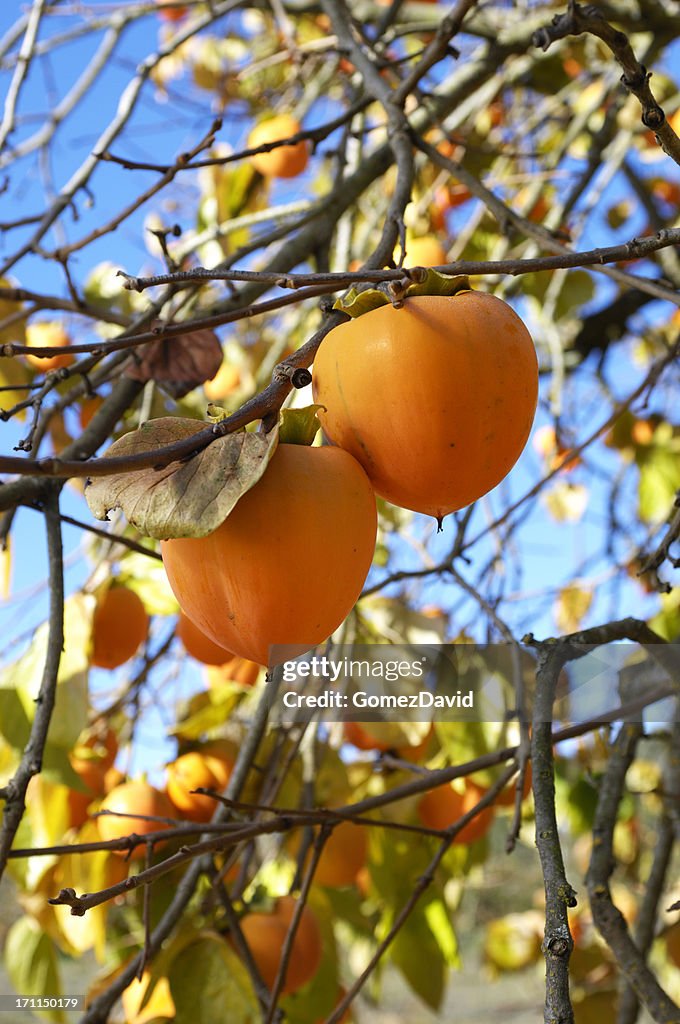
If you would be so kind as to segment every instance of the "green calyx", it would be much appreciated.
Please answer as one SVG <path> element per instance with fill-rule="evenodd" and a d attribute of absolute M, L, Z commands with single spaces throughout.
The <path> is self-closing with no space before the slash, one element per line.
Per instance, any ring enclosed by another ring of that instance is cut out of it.
<path fill-rule="evenodd" d="M 340 310 L 352 318 L 356 318 L 384 305 L 401 304 L 405 298 L 428 295 L 453 296 L 461 292 L 471 290 L 468 277 L 463 275 L 447 276 L 430 268 L 421 268 L 425 270 L 422 281 L 413 282 L 404 288 L 400 282 L 390 281 L 378 288 L 359 289 L 351 288 L 344 297 L 336 300 L 332 309 Z"/>
<path fill-rule="evenodd" d="M 311 446 L 320 427 L 317 415 L 317 410 L 326 408 L 321 405 L 311 405 L 303 408 L 286 409 L 281 412 L 279 432 L 279 443 Z"/>

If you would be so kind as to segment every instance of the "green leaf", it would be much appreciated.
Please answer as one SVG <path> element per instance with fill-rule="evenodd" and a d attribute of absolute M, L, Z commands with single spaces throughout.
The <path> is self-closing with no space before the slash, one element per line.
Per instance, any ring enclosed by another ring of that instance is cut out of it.
<path fill-rule="evenodd" d="M 131 552 L 121 557 L 121 568 L 117 578 L 118 582 L 137 593 L 149 614 L 166 616 L 178 614 L 179 605 L 170 587 L 162 562 L 152 559 L 145 555 L 135 552 Z"/>
<path fill-rule="evenodd" d="M 677 453 L 663 447 L 655 447 L 640 467 L 640 474 L 638 498 L 640 516 L 645 522 L 661 523 L 668 517 L 674 502 L 676 493 L 680 488 L 680 458 Z"/>
<path fill-rule="evenodd" d="M 55 948 L 52 941 L 32 918 L 24 916 L 12 925 L 7 935 L 4 952 L 5 966 L 17 994 L 37 997 L 44 996 L 59 997 L 62 993 Z M 49 1021 L 61 1022 L 66 1019 L 62 1010 L 34 1011 Z"/>
<path fill-rule="evenodd" d="M 92 596 L 77 594 L 66 600 L 64 607 L 64 646 L 59 667 L 54 711 L 48 732 L 44 763 L 45 771 L 53 780 L 80 788 L 79 781 L 68 765 L 66 756 L 87 724 L 88 703 L 88 658 L 91 630 L 91 622 L 95 601 Z M 22 749 L 27 743 L 41 685 L 48 643 L 49 625 L 45 622 L 36 631 L 29 649 L 19 660 L 7 667 L 0 676 L 0 731 L 15 748 Z"/>
<path fill-rule="evenodd" d="M 209 733 L 229 720 L 234 709 L 243 698 L 244 693 L 242 685 L 225 681 L 221 686 L 194 695 L 189 701 L 184 714 L 179 717 L 176 726 L 169 730 L 168 734 L 184 740 L 196 740 Z"/>
<path fill-rule="evenodd" d="M 444 993 L 447 962 L 438 941 L 430 926 L 426 912 L 426 908 L 421 901 L 417 905 L 396 937 L 391 948 L 391 958 L 415 993 L 436 1012 L 440 1007 Z"/>
<path fill-rule="evenodd" d="M 387 285 L 384 291 L 377 288 L 362 289 L 351 288 L 345 297 L 337 299 L 332 307 L 345 313 L 352 318 L 356 318 L 381 306 L 391 304 L 392 300 Z M 404 297 L 408 297 L 420 295 L 434 295 L 453 296 L 462 291 L 470 291 L 469 280 L 466 276 L 448 276 L 427 267 L 424 282 L 411 284 L 404 292 Z"/>
<path fill-rule="evenodd" d="M 258 1004 L 246 969 L 236 954 L 224 940 L 216 935 L 206 935 L 196 942 L 184 948 L 172 962 L 169 972 L 169 982 L 176 1009 L 175 1024 L 210 1024 L 221 1017 L 227 1007 L 229 1024 L 259 1024 L 261 1017 Z"/>
<path fill-rule="evenodd" d="M 99 519 L 106 519 L 109 511 L 120 507 L 130 522 L 145 535 L 159 539 L 206 536 L 221 525 L 241 497 L 260 479 L 277 445 L 278 429 L 274 428 L 266 435 L 241 431 L 218 439 L 188 460 L 173 463 L 160 469 L 150 468 L 97 478 L 86 487 L 85 496 L 92 513 Z M 105 457 L 124 456 L 151 451 L 190 437 L 203 429 L 196 421 L 174 417 L 164 417 L 147 422 L 140 428 L 125 435 L 107 450 Z"/>

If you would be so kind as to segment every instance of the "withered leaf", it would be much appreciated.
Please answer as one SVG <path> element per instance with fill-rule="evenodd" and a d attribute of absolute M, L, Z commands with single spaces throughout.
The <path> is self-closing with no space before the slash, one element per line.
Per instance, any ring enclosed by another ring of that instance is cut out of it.
<path fill-rule="evenodd" d="M 158 339 L 143 346 L 141 363 L 135 363 L 126 371 L 128 376 L 141 382 L 153 380 L 161 385 L 164 390 L 176 398 L 181 397 L 216 374 L 222 362 L 222 348 L 218 337 L 213 330 L 203 329 L 190 334 Z"/>
<path fill-rule="evenodd" d="M 257 482 L 265 470 L 278 442 L 278 426 L 265 435 L 246 432 L 234 433 L 218 439 L 190 459 L 157 469 L 149 468 L 96 478 L 86 486 L 85 496 L 93 516 L 105 520 L 109 511 L 120 507 L 130 523 L 145 535 L 158 539 L 205 536 L 217 529 L 234 507 L 242 495 Z M 158 449 L 203 430 L 208 425 L 191 419 L 166 417 L 152 420 L 113 443 L 103 456 L 126 456 Z"/>

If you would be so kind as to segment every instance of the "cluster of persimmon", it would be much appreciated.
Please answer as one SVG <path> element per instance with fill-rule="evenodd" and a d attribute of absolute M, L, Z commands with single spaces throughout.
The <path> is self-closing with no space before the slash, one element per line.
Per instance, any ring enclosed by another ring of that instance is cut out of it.
<path fill-rule="evenodd" d="M 536 354 L 529 332 L 510 306 L 491 294 L 463 290 L 454 296 L 422 295 L 407 297 L 400 308 L 384 304 L 333 329 L 322 342 L 313 367 L 313 392 L 320 422 L 329 444 L 319 447 L 280 443 L 260 480 L 244 494 L 219 528 L 205 537 L 169 539 L 160 544 L 167 577 L 183 612 L 210 640 L 228 652 L 263 665 L 273 664 L 272 647 L 285 646 L 285 659 L 325 641 L 343 621 L 360 594 L 372 562 L 377 530 L 375 494 L 401 507 L 442 519 L 448 514 L 469 505 L 496 486 L 512 468 L 528 440 L 537 401 L 538 375 Z"/>

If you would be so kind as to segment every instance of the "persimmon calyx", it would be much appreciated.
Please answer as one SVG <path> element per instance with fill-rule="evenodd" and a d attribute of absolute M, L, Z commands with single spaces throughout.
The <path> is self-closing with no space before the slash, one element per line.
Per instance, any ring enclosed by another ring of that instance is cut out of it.
<path fill-rule="evenodd" d="M 432 295 L 453 296 L 461 292 L 471 290 L 468 277 L 464 275 L 448 276 L 430 268 L 416 268 L 419 272 L 418 276 L 421 280 L 413 281 L 403 289 L 397 281 L 398 301 L 414 296 Z M 336 300 L 332 308 L 343 312 L 354 319 L 384 305 L 394 304 L 395 298 L 394 281 L 388 281 L 384 288 L 370 288 L 362 290 L 358 288 L 351 288 L 345 296 Z"/>
<path fill-rule="evenodd" d="M 317 415 L 317 410 L 327 410 L 323 405 L 315 404 L 303 408 L 283 410 L 280 417 L 279 438 L 280 443 L 311 446 L 320 428 L 320 424 Z"/>

